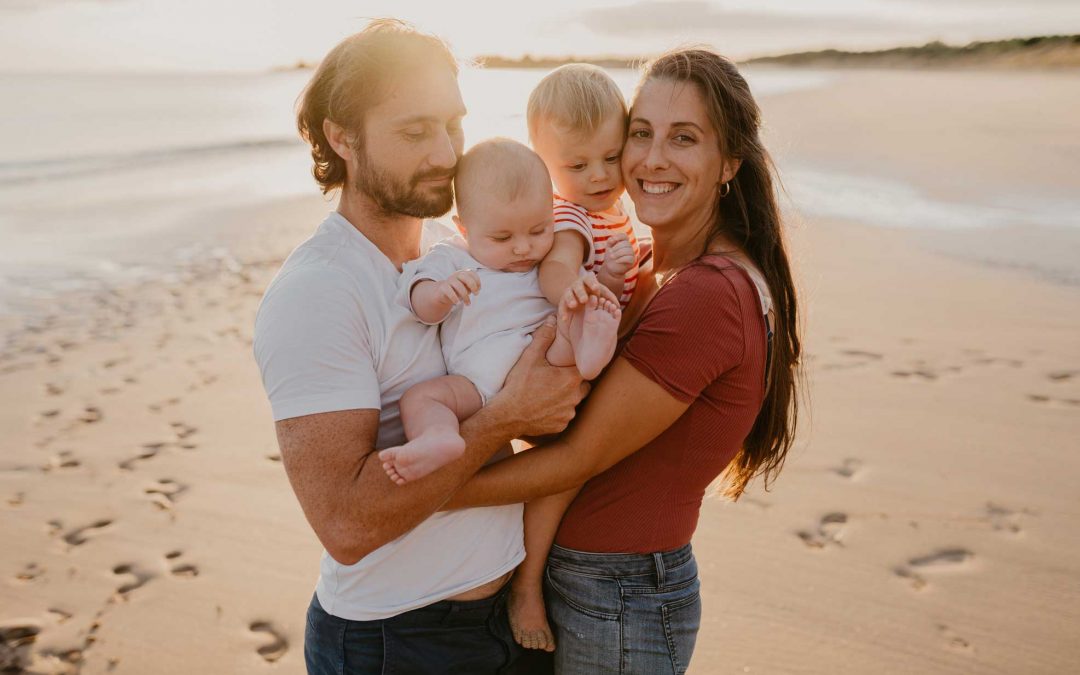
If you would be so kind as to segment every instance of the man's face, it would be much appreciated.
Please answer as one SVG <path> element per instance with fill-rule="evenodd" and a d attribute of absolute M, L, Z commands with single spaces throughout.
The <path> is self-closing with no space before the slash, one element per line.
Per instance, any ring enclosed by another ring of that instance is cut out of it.
<path fill-rule="evenodd" d="M 383 101 L 367 111 L 363 131 L 356 148 L 356 160 L 350 167 L 352 184 L 359 191 L 367 195 L 386 213 L 421 218 L 440 216 L 448 212 L 453 204 L 452 180 L 458 157 L 463 153 L 464 138 L 461 123 L 466 112 L 454 74 L 446 67 L 432 66 L 410 74 L 394 85 Z"/>

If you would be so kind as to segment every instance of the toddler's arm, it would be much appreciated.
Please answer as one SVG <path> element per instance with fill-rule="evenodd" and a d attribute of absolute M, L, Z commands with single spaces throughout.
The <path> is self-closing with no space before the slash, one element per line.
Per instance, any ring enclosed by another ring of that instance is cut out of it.
<path fill-rule="evenodd" d="M 582 235 L 573 230 L 565 230 L 554 233 L 554 242 L 550 251 L 540 264 L 539 279 L 542 292 L 551 304 L 558 306 L 568 289 L 578 278 L 583 263 L 586 259 L 587 243 Z"/>
<path fill-rule="evenodd" d="M 444 320 L 458 303 L 470 304 L 470 297 L 480 291 L 480 278 L 474 270 L 458 270 L 442 281 L 424 279 L 415 283 L 410 292 L 410 300 L 413 312 L 421 321 L 430 324 L 435 324 Z"/>

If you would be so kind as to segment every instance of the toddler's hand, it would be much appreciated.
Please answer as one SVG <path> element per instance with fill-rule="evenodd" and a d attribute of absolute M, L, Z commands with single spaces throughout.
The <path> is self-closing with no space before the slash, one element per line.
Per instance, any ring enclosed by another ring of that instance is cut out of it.
<path fill-rule="evenodd" d="M 571 312 L 585 306 L 590 295 L 596 296 L 600 299 L 606 299 L 618 305 L 619 301 L 612 291 L 601 283 L 593 273 L 586 273 L 569 286 L 562 296 L 558 308 L 558 316 L 561 321 L 567 321 Z"/>
<path fill-rule="evenodd" d="M 617 279 L 623 279 L 628 271 L 633 267 L 635 260 L 634 249 L 625 233 L 619 232 L 610 236 L 601 271 Z"/>
<path fill-rule="evenodd" d="M 456 306 L 460 301 L 467 305 L 471 304 L 471 295 L 477 294 L 480 290 L 480 279 L 475 270 L 459 270 L 450 275 L 447 279 L 438 283 L 438 295 L 450 304 Z"/>

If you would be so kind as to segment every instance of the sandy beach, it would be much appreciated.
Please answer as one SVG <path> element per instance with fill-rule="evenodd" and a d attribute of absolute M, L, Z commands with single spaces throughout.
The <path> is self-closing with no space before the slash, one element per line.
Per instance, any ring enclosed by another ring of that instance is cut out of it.
<path fill-rule="evenodd" d="M 1080 659 L 1080 543 L 1074 535 L 1080 514 L 1080 286 L 1070 281 L 1080 267 L 1080 230 L 1024 222 L 1022 210 L 998 228 L 956 230 L 880 226 L 865 219 L 816 213 L 792 195 L 790 236 L 802 291 L 810 398 L 804 410 L 799 442 L 770 492 L 757 482 L 738 504 L 708 497 L 694 543 L 701 568 L 705 612 L 691 673 L 1065 673 Z M 312 230 L 329 207 L 312 187 L 311 195 L 205 214 L 199 232 L 214 233 L 213 254 L 136 285 L 75 291 L 43 299 L 31 314 L 4 316 L 0 361 L 0 541 L 0 671 L 43 673 L 301 673 L 305 607 L 314 588 L 320 548 L 301 513 L 281 467 L 269 411 L 251 354 L 251 326 L 262 291 L 286 254 Z M 859 72 L 844 72 L 823 87 L 762 98 L 770 141 L 782 172 L 803 166 L 896 179 L 939 201 L 996 208 L 1003 193 L 1027 205 L 1075 197 L 1080 169 L 1077 74 Z M 1022 125 L 1037 113 L 1038 130 Z"/>

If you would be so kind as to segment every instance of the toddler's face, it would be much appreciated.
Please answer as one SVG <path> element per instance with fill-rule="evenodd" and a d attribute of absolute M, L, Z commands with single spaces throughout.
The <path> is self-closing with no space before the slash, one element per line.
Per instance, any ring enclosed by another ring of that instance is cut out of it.
<path fill-rule="evenodd" d="M 526 272 L 535 267 L 550 251 L 554 238 L 554 229 L 552 207 L 552 195 L 549 187 L 545 184 L 529 190 L 510 203 L 486 196 L 473 200 L 468 217 L 460 218 L 455 215 L 455 220 L 462 229 L 471 255 L 486 267 L 506 272 Z"/>
<path fill-rule="evenodd" d="M 551 124 L 541 122 L 537 130 L 534 140 L 534 148 L 546 164 L 559 195 L 595 213 L 611 207 L 624 191 L 620 167 L 620 158 L 625 139 L 625 122 L 617 116 L 606 119 L 592 136 L 583 136 L 579 133 L 561 131 Z"/>

